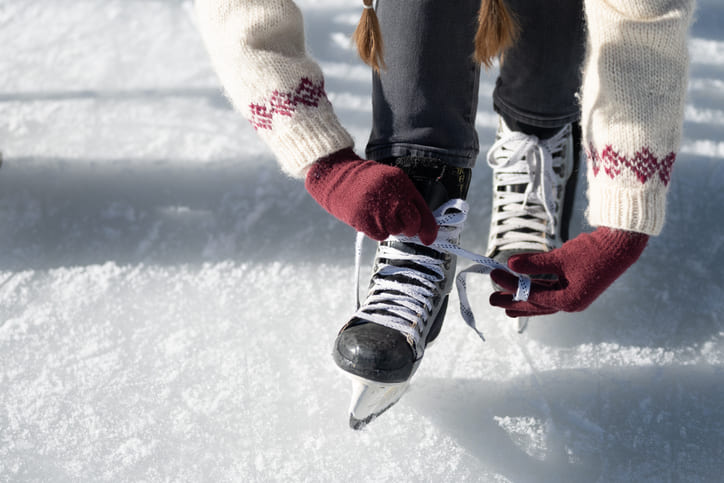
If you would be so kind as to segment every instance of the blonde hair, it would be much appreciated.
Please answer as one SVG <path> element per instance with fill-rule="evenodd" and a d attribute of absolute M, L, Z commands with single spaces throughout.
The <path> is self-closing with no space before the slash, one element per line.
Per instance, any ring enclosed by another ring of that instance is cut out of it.
<path fill-rule="evenodd" d="M 517 37 L 519 30 L 518 23 L 505 4 L 503 0 L 482 0 L 478 16 L 478 27 L 474 42 L 475 49 L 474 60 L 488 68 L 492 66 L 494 58 L 500 55 L 512 45 Z M 376 71 L 385 68 L 384 57 L 384 49 L 379 22 L 373 6 L 373 0 L 363 0 L 364 10 L 359 23 L 353 35 L 353 39 L 356 44 L 360 58 Z"/>

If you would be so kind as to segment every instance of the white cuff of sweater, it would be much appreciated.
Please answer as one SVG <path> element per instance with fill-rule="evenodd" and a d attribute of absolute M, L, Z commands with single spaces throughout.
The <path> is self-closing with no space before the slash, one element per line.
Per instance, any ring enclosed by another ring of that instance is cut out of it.
<path fill-rule="evenodd" d="M 257 130 L 261 136 L 274 153 L 283 171 L 295 178 L 303 178 L 311 165 L 317 160 L 343 149 L 353 147 L 354 141 L 347 131 L 341 126 L 332 112 L 324 113 L 317 111 L 323 118 L 316 116 L 299 115 L 286 119 L 275 119 L 273 130 Z"/>
<path fill-rule="evenodd" d="M 647 234 L 653 236 L 659 235 L 664 225 L 665 215 L 666 192 L 662 189 L 626 189 L 619 186 L 595 184 L 589 184 L 588 195 L 589 203 L 586 215 L 589 223 L 593 226 L 602 226 Z"/>

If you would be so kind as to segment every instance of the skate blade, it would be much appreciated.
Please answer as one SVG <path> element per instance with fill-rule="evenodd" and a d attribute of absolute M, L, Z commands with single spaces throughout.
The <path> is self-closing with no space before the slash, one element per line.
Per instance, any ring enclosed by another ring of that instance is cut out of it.
<path fill-rule="evenodd" d="M 521 334 L 527 329 L 530 318 L 528 317 L 518 317 L 517 320 L 517 331 L 520 335 Z"/>
<path fill-rule="evenodd" d="M 401 397 L 407 389 L 409 385 L 409 381 L 398 383 L 380 383 L 349 375 L 352 382 L 352 394 L 349 411 L 350 416 L 349 424 L 352 429 L 360 430 L 396 403 Z"/>

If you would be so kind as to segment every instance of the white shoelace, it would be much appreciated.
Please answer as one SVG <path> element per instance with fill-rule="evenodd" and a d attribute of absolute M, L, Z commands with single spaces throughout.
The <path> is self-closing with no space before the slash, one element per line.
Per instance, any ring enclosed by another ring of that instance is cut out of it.
<path fill-rule="evenodd" d="M 359 294 L 359 278 L 364 234 L 358 233 L 356 245 L 355 268 L 356 273 L 355 296 L 357 303 L 357 311 L 353 317 L 392 328 L 406 335 L 418 357 L 423 349 L 419 342 L 433 307 L 430 299 L 435 295 L 436 283 L 444 279 L 444 260 L 417 254 L 411 254 L 386 245 L 379 246 L 379 259 L 393 261 L 409 261 L 425 270 L 419 270 L 412 266 L 398 266 L 380 262 L 364 306 L 360 307 Z M 513 272 L 506 266 L 490 258 L 467 251 L 457 244 L 468 212 L 468 205 L 463 199 L 454 199 L 445 203 L 434 212 L 439 228 L 437 239 L 428 248 L 473 260 L 474 265 L 460 272 L 456 279 L 460 302 L 461 313 L 466 323 L 484 340 L 482 332 L 476 328 L 474 316 L 467 295 L 466 278 L 469 273 L 489 274 L 493 269 L 502 269 L 515 275 L 519 280 L 515 300 L 527 300 L 530 292 L 530 278 Z M 387 241 L 397 241 L 425 246 L 418 237 L 392 236 Z M 400 278 L 409 279 L 412 283 L 400 282 Z"/>
<path fill-rule="evenodd" d="M 571 170 L 570 164 L 571 160 L 561 156 L 554 158 L 553 154 L 564 150 L 571 130 L 565 128 L 549 139 L 541 140 L 534 136 L 515 131 L 510 131 L 506 128 L 501 138 L 496 141 L 488 152 L 487 161 L 494 171 L 493 206 L 491 217 L 491 227 L 488 245 L 488 255 L 497 250 L 523 250 L 546 251 L 557 247 L 560 242 L 556 233 L 564 186 Z M 524 194 L 507 188 L 518 185 L 527 185 Z"/>

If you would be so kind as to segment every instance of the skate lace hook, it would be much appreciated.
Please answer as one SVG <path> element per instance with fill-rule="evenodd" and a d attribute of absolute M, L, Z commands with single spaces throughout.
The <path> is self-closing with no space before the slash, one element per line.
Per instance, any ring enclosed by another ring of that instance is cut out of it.
<path fill-rule="evenodd" d="M 497 268 L 509 272 L 518 278 L 518 286 L 514 299 L 518 301 L 526 301 L 530 295 L 531 281 L 528 276 L 516 273 L 506 266 L 493 259 L 469 251 L 459 246 L 458 242 L 469 208 L 467 202 L 461 199 L 452 199 L 442 205 L 434 212 L 439 228 L 438 235 L 435 241 L 426 247 L 471 260 L 474 264 L 460 272 L 456 278 L 456 287 L 459 295 L 461 315 L 466 323 L 485 341 L 482 332 L 477 329 L 474 316 L 468 300 L 466 278 L 470 273 L 489 274 Z M 355 295 L 357 314 L 361 313 L 359 293 L 360 272 L 363 244 L 365 235 L 358 232 L 356 241 L 355 258 Z M 367 315 L 365 319 L 395 328 L 413 338 L 417 342 L 415 327 L 409 329 L 391 321 L 384 317 L 374 320 Z M 415 263 L 436 273 L 440 270 L 435 265 L 435 260 L 428 257 L 423 257 Z M 425 246 L 418 237 L 396 236 L 391 236 L 387 240 L 421 245 Z M 431 276 L 421 275 L 419 281 L 435 281 Z M 410 301 L 397 301 L 402 307 L 410 307 Z M 407 295 L 413 296 L 423 288 L 413 287 L 412 293 Z M 422 308 L 423 303 L 418 302 Z"/>

